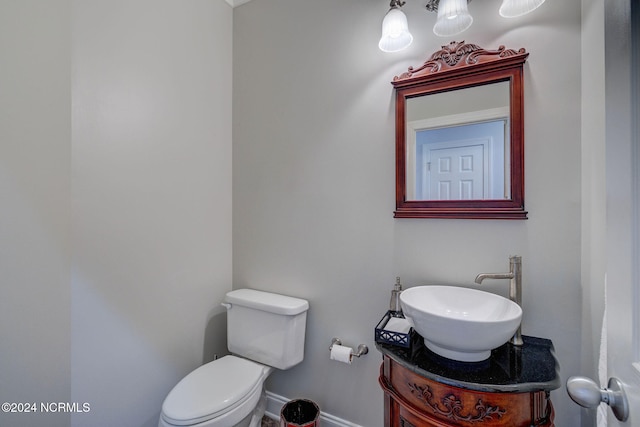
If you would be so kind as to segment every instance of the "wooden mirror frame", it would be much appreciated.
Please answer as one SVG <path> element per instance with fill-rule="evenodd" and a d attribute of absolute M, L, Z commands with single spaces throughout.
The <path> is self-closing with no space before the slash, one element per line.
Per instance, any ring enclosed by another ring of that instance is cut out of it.
<path fill-rule="evenodd" d="M 497 50 L 485 50 L 477 45 L 454 41 L 433 54 L 420 68 L 409 67 L 408 71 L 394 78 L 392 83 L 396 91 L 396 207 L 394 218 L 458 218 L 481 219 L 527 219 L 527 213 L 524 209 L 524 106 L 523 73 L 524 64 L 529 54 L 523 48 L 517 51 L 500 46 Z M 457 200 L 407 200 L 406 169 L 406 100 L 411 98 L 505 81 L 510 82 L 510 181 L 511 195 L 510 199 Z"/>

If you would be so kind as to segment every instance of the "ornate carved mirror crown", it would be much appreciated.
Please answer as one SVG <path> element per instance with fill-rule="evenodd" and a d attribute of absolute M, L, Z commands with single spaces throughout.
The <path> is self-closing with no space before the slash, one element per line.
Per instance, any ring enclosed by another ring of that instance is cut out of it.
<path fill-rule="evenodd" d="M 523 67 L 528 55 L 524 49 L 514 50 L 501 46 L 496 50 L 487 50 L 475 45 L 462 42 L 453 42 L 434 53 L 423 65 L 417 68 L 412 67 L 391 81 L 396 90 L 396 218 L 470 218 L 493 219 L 527 219 L 527 213 L 524 209 L 524 128 Z"/>

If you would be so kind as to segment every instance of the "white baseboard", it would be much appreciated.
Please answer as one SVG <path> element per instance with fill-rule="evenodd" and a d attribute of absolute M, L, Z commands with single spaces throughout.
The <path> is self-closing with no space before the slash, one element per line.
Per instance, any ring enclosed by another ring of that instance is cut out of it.
<path fill-rule="evenodd" d="M 274 420 L 279 420 L 282 408 L 288 401 L 292 400 L 268 391 L 266 391 L 267 405 L 265 415 Z M 359 425 L 321 411 L 320 416 L 320 423 L 322 427 L 363 427 Z"/>

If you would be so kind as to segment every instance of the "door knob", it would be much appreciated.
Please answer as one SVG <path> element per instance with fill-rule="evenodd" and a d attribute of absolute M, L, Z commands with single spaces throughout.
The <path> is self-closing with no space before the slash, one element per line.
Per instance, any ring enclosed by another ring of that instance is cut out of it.
<path fill-rule="evenodd" d="M 616 378 L 610 377 L 607 388 L 601 389 L 592 379 L 584 377 L 574 376 L 567 379 L 567 391 L 572 400 L 582 407 L 588 408 L 597 407 L 602 401 L 610 406 L 617 419 L 621 421 L 626 421 L 629 415 L 629 410 L 628 403 L 621 381 Z"/>

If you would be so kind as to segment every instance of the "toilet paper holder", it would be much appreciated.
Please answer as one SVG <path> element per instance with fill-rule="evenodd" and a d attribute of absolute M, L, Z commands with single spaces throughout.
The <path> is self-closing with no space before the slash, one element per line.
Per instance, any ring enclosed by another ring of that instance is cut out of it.
<path fill-rule="evenodd" d="M 368 347 L 364 344 L 359 344 L 356 352 L 351 351 L 351 356 L 359 357 L 368 353 Z M 342 345 L 342 341 L 338 338 L 334 337 L 331 342 L 331 346 L 329 348 L 330 352 L 332 349 L 334 344 L 341 345 Z"/>

